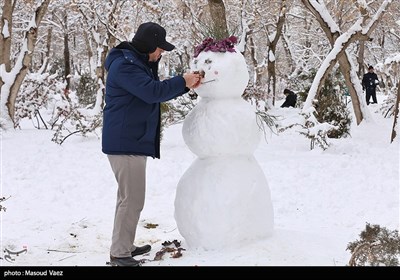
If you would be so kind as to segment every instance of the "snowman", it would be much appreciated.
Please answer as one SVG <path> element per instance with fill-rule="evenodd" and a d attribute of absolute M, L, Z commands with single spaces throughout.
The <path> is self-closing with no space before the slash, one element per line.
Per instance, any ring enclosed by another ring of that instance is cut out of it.
<path fill-rule="evenodd" d="M 175 217 L 179 231 L 191 248 L 202 248 L 206 250 L 232 247 L 270 236 L 273 231 L 273 209 L 268 184 L 264 174 L 253 154 L 259 144 L 262 133 L 256 121 L 256 115 L 252 107 L 241 96 L 247 85 L 249 77 L 245 60 L 242 54 L 235 48 L 236 38 L 231 37 L 217 42 L 208 38 L 196 49 L 194 58 L 191 62 L 191 70 L 198 71 L 203 75 L 202 83 L 196 90 L 200 100 L 186 118 L 183 124 L 182 132 L 185 143 L 197 157 L 181 178 L 177 187 L 175 201 Z"/>

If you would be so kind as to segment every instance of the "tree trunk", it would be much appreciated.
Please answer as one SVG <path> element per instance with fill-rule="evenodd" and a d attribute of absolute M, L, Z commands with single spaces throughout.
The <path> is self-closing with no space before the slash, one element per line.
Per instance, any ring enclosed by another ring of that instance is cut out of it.
<path fill-rule="evenodd" d="M 48 27 L 47 35 L 46 50 L 44 62 L 46 63 L 43 68 L 43 72 L 47 71 L 48 63 L 51 52 L 51 48 L 52 38 L 53 27 L 50 25 L 49 29 Z"/>
<path fill-rule="evenodd" d="M 13 10 L 15 6 L 15 1 L 13 5 L 12 0 L 5 0 L 3 5 L 0 26 L 0 65 L 4 64 L 6 70 L 8 73 L 11 69 L 11 62 L 10 58 L 11 48 L 12 20 L 12 16 Z M 0 74 L 0 90 L 4 84 L 2 76 Z M 8 36 L 3 36 L 7 33 L 4 32 L 8 32 Z"/>
<path fill-rule="evenodd" d="M 290 69 L 291 70 L 286 73 L 285 77 L 288 78 L 288 76 L 296 70 L 296 64 L 294 58 L 293 60 L 293 55 L 292 51 L 289 46 L 290 43 L 289 42 L 286 38 L 287 37 L 283 36 L 282 39 L 283 46 L 285 54 L 288 59 L 287 63 L 288 63 Z"/>
<path fill-rule="evenodd" d="M 399 111 L 400 99 L 400 81 L 397 86 L 398 89 L 397 94 L 396 102 L 395 106 L 394 119 L 392 132 L 391 137 L 391 143 L 393 142 L 397 135 L 397 131 L 398 125 L 397 125 L 399 117 L 400 117 Z"/>
<path fill-rule="evenodd" d="M 13 23 L 12 19 L 12 15 L 15 4 L 15 2 L 13 5 L 11 0 L 5 0 L 3 8 L 2 18 L 1 16 L 0 30 L 3 32 L 0 32 L 0 64 L 5 64 L 5 68 L 8 73 L 11 69 L 11 59 L 10 61 L 11 45 L 12 23 Z M 4 37 L 3 29 L 6 28 L 7 26 L 6 32 L 8 32 L 8 36 Z"/>
<path fill-rule="evenodd" d="M 361 41 L 359 46 L 359 50 L 357 59 L 358 65 L 358 70 L 357 74 L 360 79 L 361 79 L 364 73 L 364 62 L 365 46 L 365 42 L 363 41 Z"/>
<path fill-rule="evenodd" d="M 346 54 L 339 57 L 339 62 L 340 70 L 345 80 L 346 87 L 348 88 L 349 93 L 352 100 L 352 104 L 354 112 L 356 119 L 357 125 L 360 124 L 364 117 L 364 114 L 362 113 L 360 101 L 359 97 L 361 98 L 363 97 L 358 96 L 357 91 L 355 87 L 355 84 L 360 82 L 360 81 L 357 77 L 357 81 L 353 81 L 352 76 L 356 76 L 351 74 L 351 72 L 355 70 L 351 67 L 350 59 L 347 53 L 347 52 L 344 53 Z M 355 71 L 354 74 L 358 74 Z"/>
<path fill-rule="evenodd" d="M 68 20 L 67 14 L 64 10 L 64 66 L 65 70 L 64 75 L 66 82 L 65 94 L 68 96 L 69 91 L 70 87 L 70 82 L 71 66 L 70 59 L 69 40 Z"/>
<path fill-rule="evenodd" d="M 108 50 L 108 46 L 103 46 L 103 50 L 101 54 L 101 65 L 98 65 L 96 69 L 97 85 L 97 93 L 102 96 L 98 96 L 96 99 L 95 107 L 95 110 L 101 110 L 102 107 L 103 109 L 104 103 L 105 89 L 104 84 L 105 86 L 105 78 L 106 80 L 105 70 L 103 66 L 107 55 Z M 99 94 L 99 91 L 101 91 L 101 94 Z M 114 38 L 115 41 L 115 37 L 110 37 Z"/>
<path fill-rule="evenodd" d="M 272 60 L 268 59 L 268 64 L 267 68 L 268 74 L 267 82 L 268 90 L 268 95 L 267 93 L 268 99 L 271 95 L 272 97 L 272 105 L 275 105 L 276 91 L 276 66 L 275 59 Z M 274 55 L 275 55 L 275 49 L 274 51 L 271 47 L 269 51 L 270 52 Z"/>
<path fill-rule="evenodd" d="M 208 0 L 208 5 L 210 10 L 210 14 L 212 22 L 212 32 L 214 37 L 215 35 L 215 39 L 220 39 L 227 38 L 229 35 L 228 29 L 226 21 L 226 14 L 224 2 L 221 0 Z"/>
<path fill-rule="evenodd" d="M 365 47 L 365 43 L 364 41 L 360 41 L 359 44 L 359 50 L 357 59 L 358 65 L 358 73 L 357 73 L 359 78 L 362 79 L 364 72 L 364 65 Z M 355 2 L 355 4 L 359 10 L 363 18 L 363 23 L 364 25 L 369 17 L 369 15 L 368 11 L 365 6 L 360 5 L 359 2 Z"/>
<path fill-rule="evenodd" d="M 269 41 L 268 64 L 267 68 L 268 70 L 268 78 L 267 82 L 268 90 L 268 96 L 272 96 L 272 105 L 275 105 L 276 91 L 276 48 L 278 42 L 281 36 L 285 20 L 286 12 L 286 0 L 282 0 L 280 10 L 279 16 L 276 25 L 275 35 L 272 40 L 273 41 Z"/>
<path fill-rule="evenodd" d="M 83 31 L 83 36 L 85 44 L 87 50 L 88 60 L 89 69 L 94 69 L 93 63 L 92 58 L 93 60 L 93 52 L 90 44 L 89 37 L 88 33 L 85 31 Z"/>
<path fill-rule="evenodd" d="M 15 79 L 10 83 L 9 88 L 10 90 L 8 95 L 7 100 L 6 106 L 8 110 L 8 114 L 12 122 L 14 122 L 15 107 L 15 103 L 18 93 L 20 87 L 28 71 L 29 67 L 31 63 L 34 50 L 37 39 L 38 30 L 40 23 L 44 16 L 47 10 L 49 4 L 51 0 L 44 0 L 40 6 L 36 9 L 34 18 L 35 26 L 30 26 L 28 31 L 26 31 L 24 41 L 22 45 L 22 51 L 19 56 L 14 67 L 16 71 Z"/>
<path fill-rule="evenodd" d="M 264 71 L 264 68 L 262 67 L 258 67 L 258 64 L 256 52 L 255 53 L 256 48 L 252 36 L 249 36 L 249 41 L 250 57 L 253 64 L 254 70 L 255 70 L 254 73 L 255 76 L 253 80 L 255 86 L 261 84 L 261 78 Z"/>

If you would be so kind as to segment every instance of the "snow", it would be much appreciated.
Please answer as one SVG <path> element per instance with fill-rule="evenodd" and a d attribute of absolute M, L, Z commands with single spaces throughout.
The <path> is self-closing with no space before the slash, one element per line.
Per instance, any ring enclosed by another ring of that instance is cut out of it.
<path fill-rule="evenodd" d="M 178 239 L 186 250 L 181 258 L 172 258 L 167 253 L 163 260 L 147 262 L 143 266 L 205 266 L 210 265 L 289 266 L 342 266 L 348 263 L 350 255 L 346 248 L 348 243 L 357 239 L 366 222 L 387 227 L 392 230 L 399 229 L 399 141 L 389 145 L 393 119 L 384 119 L 378 109 L 385 96 L 378 94 L 378 103 L 367 106 L 375 120 L 373 123 L 362 122 L 360 126 L 353 126 L 351 132 L 352 137 L 336 140 L 328 150 L 309 150 L 309 141 L 293 129 L 277 135 L 267 133 L 254 154 L 268 182 L 274 207 L 274 233 L 272 237 L 249 242 L 245 247 L 232 247 L 220 250 L 189 249 L 186 242 L 179 233 L 174 217 L 174 202 L 177 185 L 182 176 L 196 158 L 185 144 L 182 135 L 182 123 L 165 129 L 161 149 L 161 160 L 148 159 L 146 203 L 137 230 L 137 245 L 152 244 L 153 250 L 142 258 L 152 260 L 164 241 Z M 11 262 L 1 259 L 1 265 L 14 266 L 104 266 L 108 262 L 117 186 L 106 156 L 101 153 L 101 141 L 94 137 L 83 138 L 76 136 L 70 137 L 61 147 L 50 141 L 54 131 L 31 129 L 32 125 L 28 122 L 22 124 L 22 130 L 10 130 L 1 134 L 1 192 L 4 197 L 12 196 L 1 204 L 8 209 L 1 214 L 2 222 L 1 249 L 20 250 L 26 245 L 28 252 L 14 257 L 15 261 Z M 281 108 L 278 101 L 276 107 L 270 111 L 288 123 L 298 120 L 299 108 Z M 149 229 L 144 227 L 148 223 L 158 224 L 157 228 Z M 245 209 L 250 204 L 236 205 Z"/>
<path fill-rule="evenodd" d="M 304 109 L 308 109 L 312 105 L 312 101 L 317 93 L 318 86 L 324 74 L 329 68 L 332 62 L 336 60 L 339 53 L 343 50 L 343 46 L 350 40 L 351 36 L 362 28 L 360 24 L 362 23 L 362 19 L 359 19 L 350 27 L 348 31 L 340 35 L 336 40 L 332 49 L 326 57 L 322 63 L 316 74 L 316 75 L 309 91 L 307 99 L 304 105 Z M 356 86 L 360 92 L 362 86 Z M 355 76 L 353 74 L 352 78 L 354 81 Z M 356 85 L 358 83 L 353 83 Z"/>
<path fill-rule="evenodd" d="M 350 77 L 357 94 L 359 102 L 360 102 L 360 107 L 363 117 L 364 120 L 368 122 L 373 122 L 374 120 L 371 115 L 370 111 L 367 108 L 367 106 L 365 98 L 365 93 L 362 87 L 362 82 L 359 78 L 357 72 L 355 71 L 356 67 L 354 63 L 350 58 L 350 55 L 346 49 L 345 54 L 351 66 L 350 73 Z M 354 106 L 353 108 L 353 113 L 354 111 Z"/>
<path fill-rule="evenodd" d="M 366 9 L 368 9 L 368 5 L 365 0 L 357 0 L 358 5 L 363 8 Z"/>
<path fill-rule="evenodd" d="M 246 37 L 247 31 L 248 33 L 250 29 L 248 25 L 248 24 L 244 18 L 242 20 L 242 28 L 243 30 L 241 35 L 239 39 L 239 41 L 236 47 L 239 52 L 243 53 L 245 51 L 245 47 Z"/>
<path fill-rule="evenodd" d="M 268 35 L 268 40 L 269 42 L 273 42 L 275 39 L 277 34 L 276 31 L 273 31 L 272 33 Z"/>
<path fill-rule="evenodd" d="M 9 26 L 8 23 L 9 23 L 7 19 L 4 19 L 4 23 L 3 27 L 2 34 L 5 40 L 6 39 L 10 36 L 9 30 Z"/>
<path fill-rule="evenodd" d="M 201 158 L 196 159 L 180 180 L 176 191 L 175 210 L 175 216 L 179 232 L 184 237 L 189 249 L 222 250 L 234 247 L 239 248 L 245 247 L 249 242 L 253 242 L 271 235 L 273 230 L 273 213 L 270 192 L 264 173 L 253 156 L 245 156 L 224 156 Z"/>
<path fill-rule="evenodd" d="M 29 52 L 27 42 L 27 37 L 23 41 L 19 54 L 14 66 L 9 73 L 6 69 L 4 64 L 0 64 L 0 72 L 1 78 L 4 83 L 1 87 L 0 98 L 0 121 L 3 122 L 6 127 L 11 128 L 11 120 L 7 112 L 8 112 L 7 104 L 10 93 L 10 89 L 15 80 L 17 75 L 23 67 L 23 62 L 26 52 Z M 34 20 L 32 20 L 29 26 L 34 27 Z"/>
<path fill-rule="evenodd" d="M 202 158 L 213 155 L 230 155 L 234 154 L 247 155 L 253 153 L 259 144 L 261 133 L 256 123 L 256 117 L 254 111 L 250 105 L 240 99 L 227 99 L 211 100 L 203 98 L 196 106 L 196 110 L 191 112 L 186 118 L 183 128 L 183 137 L 190 150 L 197 155 Z"/>
<path fill-rule="evenodd" d="M 400 53 L 396 54 L 395 54 L 385 59 L 385 60 L 384 64 L 399 63 L 400 63 Z"/>
<path fill-rule="evenodd" d="M 261 131 L 258 127 L 254 108 L 241 98 L 249 79 L 246 62 L 243 56 L 240 52 L 217 53 L 209 51 L 204 51 L 193 61 L 192 70 L 204 72 L 204 82 L 196 91 L 201 99 L 195 107 L 187 116 L 183 125 L 183 139 L 191 151 L 199 157 L 195 160 L 182 177 L 177 186 L 175 204 L 175 216 L 178 228 L 190 248 L 203 248 L 207 250 L 244 246 L 247 242 L 271 235 L 273 228 L 273 210 L 267 181 L 263 172 L 253 155 L 260 141 Z"/>
<path fill-rule="evenodd" d="M 28 25 L 27 30 L 31 30 L 31 28 L 35 29 L 37 28 L 36 21 L 36 12 L 30 21 Z M 41 4 L 37 6 L 36 10 L 38 10 L 42 4 Z"/>
<path fill-rule="evenodd" d="M 370 31 L 373 25 L 377 23 L 382 16 L 382 15 L 386 10 L 390 4 L 391 4 L 392 0 L 385 0 L 374 14 L 372 18 L 369 22 L 363 29 L 363 34 L 368 34 Z"/>
<path fill-rule="evenodd" d="M 274 53 L 270 50 L 268 54 L 268 57 L 269 61 L 274 62 L 275 61 L 275 57 Z"/>
<path fill-rule="evenodd" d="M 164 260 L 148 262 L 144 266 L 165 266 L 248 265 L 253 266 L 310 265 L 339 266 L 346 265 L 350 257 L 346 247 L 348 243 L 357 239 L 366 222 L 379 224 L 393 230 L 399 228 L 399 147 L 398 142 L 389 145 L 392 119 L 384 119 L 377 109 L 380 105 L 371 104 L 368 108 L 372 109 L 376 124 L 363 122 L 357 127 L 352 127 L 351 138 L 337 140 L 327 151 L 309 150 L 309 141 L 295 131 L 287 131 L 278 135 L 267 135 L 255 152 L 255 156 L 267 179 L 271 192 L 275 215 L 275 229 L 272 237 L 234 246 L 220 251 L 196 249 L 191 250 L 178 231 L 174 217 L 174 202 L 177 183 L 196 157 L 185 144 L 182 135 L 182 123 L 166 129 L 163 140 L 161 160 L 148 159 L 147 189 L 146 204 L 141 216 L 137 234 L 137 245 L 152 244 L 153 250 L 143 259 L 153 259 L 162 242 L 175 239 L 182 241 L 183 257 L 175 259 L 166 254 Z M 116 183 L 107 159 L 101 152 L 101 140 L 94 138 L 70 137 L 61 147 L 51 142 L 53 131 L 29 129 L 30 124 L 25 124 L 25 129 L 2 132 L 2 169 L 1 178 L 2 196 L 11 197 L 1 204 L 8 209 L 2 215 L 2 249 L 21 250 L 25 245 L 29 252 L 16 256 L 14 262 L 1 261 L 1 265 L 30 266 L 103 266 L 108 259 L 116 195 Z M 273 114 L 279 114 L 286 121 L 297 118 L 298 109 L 277 108 Z M 159 224 L 155 229 L 148 229 L 144 227 L 148 223 Z M 384 97 L 378 94 L 380 104 Z M 236 207 L 247 207 L 243 204 Z"/>
<path fill-rule="evenodd" d="M 366 107 L 374 121 L 352 126 L 350 138 L 330 139 L 332 146 L 325 151 L 317 149 L 309 151 L 310 143 L 295 127 L 278 134 L 262 134 L 257 125 L 254 107 L 240 98 L 249 78 L 244 57 L 238 51 L 231 53 L 202 52 L 191 64 L 191 70 L 205 71 L 204 83 L 196 90 L 199 96 L 196 106 L 182 123 L 166 128 L 163 138 L 161 160 L 148 159 L 146 201 L 137 230 L 136 245 L 151 244 L 153 248 L 149 254 L 139 257 L 147 260 L 144 266 L 243 266 L 302 266 L 306 265 L 343 266 L 349 262 L 350 254 L 346 249 L 348 242 L 355 241 L 367 222 L 395 229 L 399 229 L 399 141 L 389 144 L 393 119 L 383 117 L 378 108 L 386 97 L 378 94 L 378 103 Z M 25 119 L 20 130 L 1 131 L 1 196 L 9 199 L 1 203 L 8 210 L 1 213 L 1 250 L 3 254 L 0 265 L 19 266 L 104 266 L 108 260 L 114 214 L 117 186 L 107 158 L 101 151 L 101 140 L 96 137 L 71 137 L 60 146 L 51 142 L 54 131 L 32 129 L 32 124 Z M 303 121 L 300 108 L 280 108 L 283 98 L 269 111 L 282 127 Z M 154 260 L 155 255 L 163 248 L 163 241 L 182 240 L 183 256 L 174 259 L 168 252 L 162 260 Z M 5 258 L 4 248 L 13 251 L 28 250 L 11 260 Z M 303 112 L 311 112 L 315 108 L 307 107 Z"/>
<path fill-rule="evenodd" d="M 339 27 L 335 22 L 331 16 L 328 10 L 323 1 L 320 3 L 319 1 L 315 0 L 309 0 L 310 3 L 319 14 L 322 18 L 325 23 L 327 23 L 332 33 L 339 32 L 340 32 L 340 28 Z"/>

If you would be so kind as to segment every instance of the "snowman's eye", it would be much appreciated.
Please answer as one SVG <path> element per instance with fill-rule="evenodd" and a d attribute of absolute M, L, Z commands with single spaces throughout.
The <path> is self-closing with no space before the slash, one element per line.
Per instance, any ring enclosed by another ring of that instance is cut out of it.
<path fill-rule="evenodd" d="M 206 59 L 205 62 L 207 64 L 211 64 L 213 62 L 209 59 Z"/>

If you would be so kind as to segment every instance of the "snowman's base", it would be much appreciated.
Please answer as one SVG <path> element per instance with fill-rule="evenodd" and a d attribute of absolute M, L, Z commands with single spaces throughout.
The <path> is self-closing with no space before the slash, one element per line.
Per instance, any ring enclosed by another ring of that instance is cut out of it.
<path fill-rule="evenodd" d="M 213 157 L 202 159 L 196 159 L 183 176 L 178 184 L 175 203 L 175 216 L 179 231 L 186 241 L 189 247 L 200 247 L 206 249 L 215 249 L 236 246 L 249 240 L 264 238 L 273 234 L 273 209 L 268 185 L 263 172 L 253 156 L 224 156 L 222 157 Z"/>

